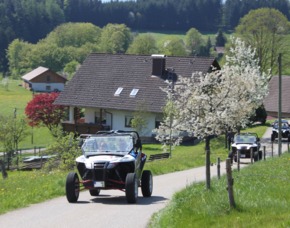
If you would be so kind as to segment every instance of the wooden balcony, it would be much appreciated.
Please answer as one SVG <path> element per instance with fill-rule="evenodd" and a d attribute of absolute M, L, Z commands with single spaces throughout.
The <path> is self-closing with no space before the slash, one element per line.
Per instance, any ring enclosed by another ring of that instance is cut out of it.
<path fill-rule="evenodd" d="M 110 126 L 105 125 L 105 126 L 100 124 L 82 123 L 71 123 L 63 122 L 62 125 L 64 131 L 68 132 L 72 132 L 77 135 L 84 134 L 94 134 L 98 131 L 103 130 L 111 130 L 110 127 Z"/>

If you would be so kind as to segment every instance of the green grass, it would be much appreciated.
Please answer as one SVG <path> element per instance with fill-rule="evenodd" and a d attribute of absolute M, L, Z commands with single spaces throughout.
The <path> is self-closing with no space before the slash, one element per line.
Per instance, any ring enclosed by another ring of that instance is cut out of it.
<path fill-rule="evenodd" d="M 271 121 L 267 121 L 265 125 L 255 125 L 246 129 L 241 131 L 242 132 L 253 132 L 257 133 L 258 137 L 261 138 L 262 138 L 268 126 L 269 127 L 271 126 L 271 122 L 270 124 Z"/>
<path fill-rule="evenodd" d="M 170 159 L 157 160 L 150 162 L 145 163 L 145 169 L 149 169 L 154 175 L 158 175 L 167 173 L 189 169 L 193 167 L 197 167 L 205 165 L 205 146 L 204 141 L 198 144 L 193 146 L 178 146 L 172 151 L 172 155 Z M 223 160 L 227 157 L 228 153 L 227 149 L 225 149 L 224 137 L 219 137 L 211 141 L 211 162 L 214 163 L 216 162 L 218 157 Z M 160 144 L 153 144 L 149 145 L 143 145 L 143 152 L 149 157 L 150 154 L 161 153 L 162 151 Z"/>
<path fill-rule="evenodd" d="M 45 200 L 66 194 L 64 189 L 67 172 L 62 172 L 46 173 L 38 171 L 9 171 L 8 174 L 8 178 L 0 181 L 0 214 L 19 208 L 25 207 L 31 204 L 41 202 Z"/>
<path fill-rule="evenodd" d="M 290 164 L 290 154 L 287 153 L 282 156 L 255 163 L 246 168 L 242 169 L 240 172 L 236 171 L 233 172 L 234 184 L 234 196 L 236 204 L 236 209 L 230 209 L 227 190 L 227 181 L 224 175 L 220 180 L 214 179 L 211 184 L 211 190 L 205 190 L 204 183 L 195 184 L 188 187 L 182 191 L 175 194 L 169 205 L 163 210 L 158 213 L 154 214 L 150 227 L 232 227 L 290 227 L 290 186 L 289 182 Z"/>
<path fill-rule="evenodd" d="M 19 144 L 19 148 L 23 149 L 27 149 L 37 147 L 37 148 L 40 147 L 45 148 L 49 146 L 51 144 L 55 142 L 55 138 L 53 137 L 47 127 L 34 127 L 33 130 L 30 126 L 29 128 L 27 137 Z"/>
<path fill-rule="evenodd" d="M 22 82 L 19 80 L 10 80 L 6 87 L 2 84 L 0 84 L 0 105 L 1 115 L 6 116 L 13 116 L 16 107 L 16 117 L 21 118 L 25 118 L 25 108 L 28 102 L 32 99 L 33 94 L 29 91 L 20 86 Z M 28 126 L 28 131 L 27 129 L 28 134 L 26 138 L 20 143 L 19 148 L 22 149 L 33 148 L 34 146 L 39 147 L 46 147 L 54 141 L 54 139 L 46 127 L 32 128 Z M 0 151 L 3 151 L 2 145 L 0 143 Z"/>
<path fill-rule="evenodd" d="M 10 115 L 14 115 L 14 110 L 16 107 L 17 111 L 17 116 L 21 117 L 25 115 L 24 112 L 25 108 L 27 104 L 32 98 L 32 93 L 29 91 L 20 86 L 22 81 L 18 80 L 9 80 L 9 81 L 6 87 L 2 84 L 0 84 L 0 105 L 1 115 L 7 116 Z"/>
<path fill-rule="evenodd" d="M 140 34 L 148 34 L 152 36 L 156 41 L 158 47 L 159 47 L 163 46 L 164 42 L 169 39 L 172 38 L 178 38 L 184 41 L 185 42 L 186 31 L 182 33 L 183 32 L 171 32 L 173 31 L 167 32 L 162 31 L 158 32 L 153 32 L 143 31 L 145 32 L 140 32 Z M 202 34 L 202 36 L 206 44 L 209 36 L 213 45 L 214 43 L 215 45 L 215 38 L 216 34 L 210 33 L 206 33 L 208 34 Z"/>

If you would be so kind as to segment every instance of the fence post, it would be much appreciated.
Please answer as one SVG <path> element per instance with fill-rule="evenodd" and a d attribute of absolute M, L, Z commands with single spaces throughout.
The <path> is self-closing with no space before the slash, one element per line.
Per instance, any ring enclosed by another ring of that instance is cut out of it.
<path fill-rule="evenodd" d="M 40 166 L 42 169 L 43 165 L 43 158 L 42 154 L 38 155 L 40 156 L 41 163 Z M 41 153 L 40 150 L 39 153 Z"/>
<path fill-rule="evenodd" d="M 253 148 L 250 149 L 250 150 L 251 164 L 253 164 L 253 154 L 254 156 L 253 152 Z"/>
<path fill-rule="evenodd" d="M 271 150 L 271 154 L 273 158 L 273 143 L 272 141 Z"/>
<path fill-rule="evenodd" d="M 36 146 L 34 146 L 34 156 L 36 156 Z"/>
<path fill-rule="evenodd" d="M 5 179 L 9 176 L 8 175 L 5 169 L 5 165 L 4 161 L 0 160 L 0 166 L 2 174 L 3 179 Z"/>
<path fill-rule="evenodd" d="M 240 152 L 241 151 L 237 150 L 237 170 L 240 171 Z"/>
<path fill-rule="evenodd" d="M 218 157 L 217 160 L 217 176 L 219 180 L 220 178 L 220 157 Z"/>
<path fill-rule="evenodd" d="M 236 207 L 234 199 L 234 195 L 233 188 L 234 181 L 232 177 L 231 163 L 231 159 L 229 158 L 227 158 L 226 162 L 226 166 L 227 180 L 228 188 L 227 186 L 229 200 L 230 206 L 231 208 L 235 208 Z"/>
<path fill-rule="evenodd" d="M 264 160 L 266 160 L 266 146 L 263 146 L 263 152 Z"/>

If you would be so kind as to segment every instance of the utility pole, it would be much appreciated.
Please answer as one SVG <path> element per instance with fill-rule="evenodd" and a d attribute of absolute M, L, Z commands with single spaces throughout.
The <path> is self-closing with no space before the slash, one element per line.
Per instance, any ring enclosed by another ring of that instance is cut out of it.
<path fill-rule="evenodd" d="M 171 104 L 170 111 L 170 136 L 169 134 L 170 142 L 170 149 L 169 147 L 170 153 L 170 158 L 172 155 L 172 146 L 173 142 L 172 137 L 172 131 L 173 115 L 173 100 L 174 88 L 175 78 L 174 80 L 175 69 L 173 68 L 168 68 L 168 80 L 170 84 L 169 83 L 170 93 L 170 100 Z"/>
<path fill-rule="evenodd" d="M 278 79 L 279 78 L 278 82 L 279 86 L 278 107 L 278 156 L 280 156 L 282 152 L 281 151 L 281 137 L 282 139 L 281 132 L 282 124 L 281 120 L 282 106 L 282 77 L 281 73 L 282 57 L 282 56 L 280 52 L 278 57 L 279 75 Z"/>

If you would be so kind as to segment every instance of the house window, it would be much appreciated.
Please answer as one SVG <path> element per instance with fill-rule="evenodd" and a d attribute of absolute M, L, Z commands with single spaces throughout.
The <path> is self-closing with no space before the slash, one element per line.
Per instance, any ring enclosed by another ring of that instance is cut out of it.
<path fill-rule="evenodd" d="M 159 128 L 160 125 L 163 120 L 163 116 L 161 115 L 157 115 L 155 119 L 155 128 Z"/>
<path fill-rule="evenodd" d="M 104 112 L 102 111 L 104 110 L 95 112 L 95 116 L 94 121 L 95 119 L 95 124 L 106 124 L 106 116 Z M 100 113 L 101 111 L 102 113 L 102 114 Z"/>
<path fill-rule="evenodd" d="M 51 86 L 46 86 L 46 91 L 51 91 Z"/>
<path fill-rule="evenodd" d="M 50 75 L 47 75 L 47 82 L 50 82 L 51 78 L 50 79 Z"/>
<path fill-rule="evenodd" d="M 156 120 L 155 123 L 155 128 L 159 128 L 160 124 L 161 126 L 161 121 Z"/>
<path fill-rule="evenodd" d="M 131 125 L 133 118 L 132 116 L 125 116 L 125 127 L 131 127 Z"/>
<path fill-rule="evenodd" d="M 137 94 L 139 90 L 139 89 L 134 88 L 131 92 L 130 95 L 130 97 L 135 97 Z"/>
<path fill-rule="evenodd" d="M 122 87 L 119 87 L 116 91 L 114 95 L 115 96 L 120 96 L 121 93 L 123 89 Z"/>

